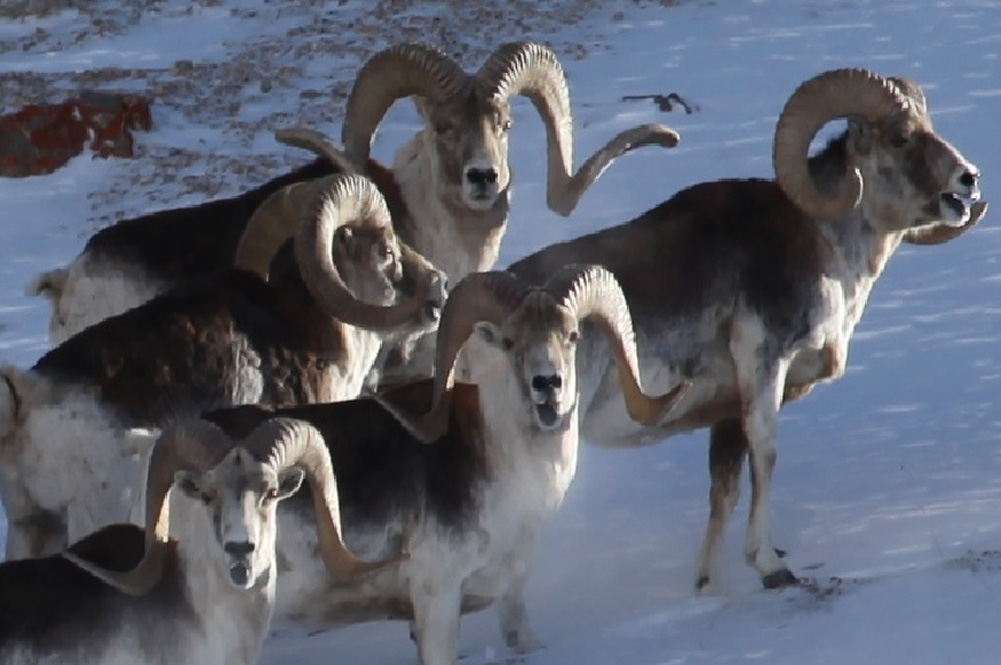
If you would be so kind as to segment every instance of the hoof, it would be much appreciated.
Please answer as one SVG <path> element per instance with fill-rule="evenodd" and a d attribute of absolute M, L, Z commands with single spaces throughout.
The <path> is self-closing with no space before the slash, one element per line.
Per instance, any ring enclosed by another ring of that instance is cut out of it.
<path fill-rule="evenodd" d="M 762 584 L 767 589 L 777 589 L 790 586 L 797 586 L 800 582 L 788 569 L 784 568 L 766 575 L 762 579 Z"/>
<path fill-rule="evenodd" d="M 696 592 L 700 592 L 704 590 L 709 584 L 710 580 L 709 576 L 699 576 L 695 586 Z"/>
<path fill-rule="evenodd" d="M 779 548 L 774 548 L 775 553 L 777 557 L 781 559 L 786 557 L 787 555 L 787 551 Z"/>
<path fill-rule="evenodd" d="M 517 654 L 524 655 L 540 649 L 544 648 L 545 644 L 532 633 L 524 634 L 516 630 L 512 630 L 505 634 L 505 641 L 508 647 Z"/>

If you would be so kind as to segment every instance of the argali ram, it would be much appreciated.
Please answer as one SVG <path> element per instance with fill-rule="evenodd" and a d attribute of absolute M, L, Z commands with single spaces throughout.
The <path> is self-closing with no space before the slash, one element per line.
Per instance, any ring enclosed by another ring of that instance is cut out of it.
<path fill-rule="evenodd" d="M 236 197 L 185 208 L 166 210 L 119 222 L 91 237 L 82 252 L 67 266 L 38 275 L 28 287 L 29 294 L 46 295 L 52 303 L 51 338 L 55 343 L 95 322 L 139 304 L 185 280 L 228 266 L 248 218 L 264 199 L 288 184 L 326 176 L 343 169 L 346 162 L 375 181 L 387 198 L 398 236 L 456 281 L 470 272 L 490 269 L 495 264 L 507 223 L 511 180 L 508 156 L 511 99 L 522 94 L 532 101 L 547 128 L 547 202 L 560 215 L 569 215 L 588 188 L 618 156 L 643 145 L 675 146 L 680 137 L 670 128 L 658 124 L 638 125 L 615 136 L 573 173 L 573 123 L 568 82 L 556 55 L 546 47 L 526 42 L 500 46 L 477 72 L 469 75 L 440 49 L 417 44 L 400 44 L 373 55 L 361 68 L 348 99 L 342 128 L 343 158 L 320 159 Z M 415 95 L 425 124 L 415 137 L 397 151 L 391 170 L 369 157 L 372 136 L 391 105 L 398 99 Z M 423 350 L 430 370 L 429 340 Z"/>
<path fill-rule="evenodd" d="M 280 577 L 276 615 L 315 629 L 343 623 L 390 618 L 411 620 L 422 665 L 455 665 L 460 614 L 498 602 L 502 635 L 512 648 L 523 653 L 540 645 L 529 625 L 523 593 L 542 524 L 560 505 L 576 471 L 578 443 L 578 399 L 575 357 L 581 319 L 590 319 L 611 346 L 631 415 L 651 426 L 670 411 L 687 386 L 678 384 L 661 397 L 647 397 L 639 384 L 634 337 L 626 303 L 612 275 L 601 268 L 580 266 L 563 269 L 536 289 L 502 272 L 474 273 L 455 286 L 443 311 L 434 378 L 397 386 L 374 398 L 276 409 L 248 405 L 202 414 L 232 436 L 240 436 L 274 415 L 301 419 L 323 433 L 337 479 L 345 539 L 352 550 L 367 558 L 382 558 L 404 548 L 410 557 L 396 569 L 376 574 L 360 585 L 345 586 L 329 580 L 315 556 L 313 518 L 305 498 L 285 502 L 280 512 L 284 536 L 278 544 L 278 558 L 286 563 Z M 474 384 L 453 384 L 453 363 L 464 342 L 470 350 Z"/>
<path fill-rule="evenodd" d="M 140 663 L 148 665 L 254 665 L 272 618 L 277 578 L 277 504 L 297 491 L 305 476 L 312 491 L 321 557 L 331 577 L 348 586 L 404 558 L 399 554 L 379 563 L 362 563 L 345 548 L 341 535 L 336 483 L 324 442 L 315 428 L 300 422 L 277 418 L 262 423 L 242 441 L 233 441 L 208 422 L 196 420 L 169 427 L 153 445 L 146 485 L 146 529 L 129 524 L 108 525 L 71 546 L 64 554 L 0 563 L 0 664 L 42 663 L 53 665 Z M 183 538 L 172 537 L 179 511 L 189 523 Z M 170 494 L 179 495 L 171 513 L 166 502 Z"/>
<path fill-rule="evenodd" d="M 299 211 L 292 266 L 277 267 L 268 280 L 250 270 L 233 268 L 187 283 L 140 306 L 87 328 L 43 356 L 29 371 L 5 367 L 0 372 L 0 492 L 10 524 L 7 553 L 9 558 L 46 555 L 102 525 L 125 519 L 131 500 L 125 493 L 136 488 L 138 470 L 133 453 L 146 437 L 132 435 L 135 428 L 163 427 L 173 420 L 223 406 L 258 402 L 279 405 L 332 401 L 358 396 L 384 341 L 395 341 L 401 333 L 435 329 L 444 301 L 444 276 L 394 236 L 384 200 L 372 183 L 361 176 L 339 176 L 289 186 L 273 195 Z M 247 253 L 266 265 L 286 234 L 268 233 L 247 240 L 264 245 Z"/>
<path fill-rule="evenodd" d="M 722 180 L 694 185 L 630 222 L 547 247 L 512 264 L 509 270 L 525 281 L 540 283 L 566 263 L 583 262 L 601 264 L 614 273 L 622 286 L 636 325 L 644 386 L 658 390 L 688 378 L 694 385 L 670 417 L 651 428 L 628 418 L 605 341 L 586 334 L 578 352 L 583 437 L 597 445 L 632 446 L 656 442 L 673 433 L 711 426 L 709 458 L 711 475 L 710 514 L 698 562 L 696 585 L 700 590 L 712 581 L 724 528 L 737 501 L 744 458 L 749 452 L 752 496 L 745 554 L 767 588 L 791 584 L 796 580 L 772 544 L 769 500 L 780 406 L 807 393 L 818 382 L 838 378 L 845 370 L 849 343 L 875 282 L 902 241 L 929 244 L 944 242 L 970 229 L 985 215 L 986 203 L 977 202 L 979 170 L 934 132 L 922 90 L 912 81 L 884 78 L 867 70 L 849 69 L 826 72 L 802 84 L 788 101 L 779 118 L 774 139 L 775 180 Z M 812 138 L 827 121 L 847 117 L 848 129 L 812 158 L 807 155 Z"/>

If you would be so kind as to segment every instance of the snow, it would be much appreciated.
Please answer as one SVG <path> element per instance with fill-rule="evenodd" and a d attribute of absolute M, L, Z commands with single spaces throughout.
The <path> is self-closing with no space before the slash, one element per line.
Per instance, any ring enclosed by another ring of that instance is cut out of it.
<path fill-rule="evenodd" d="M 583 446 L 578 477 L 562 510 L 546 531 L 527 599 L 536 631 L 549 645 L 522 662 L 539 665 L 749 663 L 997 663 L 1001 657 L 1001 457 L 1001 415 L 995 403 L 1001 387 L 997 290 L 1001 274 L 1001 238 L 991 213 L 979 229 L 944 247 L 903 247 L 879 282 L 852 345 L 847 375 L 783 411 L 772 501 L 775 536 L 795 573 L 816 578 L 814 587 L 765 592 L 742 556 L 746 494 L 728 533 L 718 588 L 707 596 L 693 594 L 694 562 L 708 510 L 707 437 L 703 431 L 648 448 L 621 452 Z M 511 145 L 516 191 L 501 266 L 545 244 L 629 219 L 686 185 L 715 177 L 770 176 L 770 139 L 779 110 L 796 84 L 825 69 L 856 65 L 915 78 L 925 87 L 938 131 L 982 169 L 987 199 L 1001 156 L 996 130 L 1001 90 L 1001 2 L 986 0 L 728 0 L 724 3 L 694 1 L 671 7 L 613 2 L 558 35 L 594 46 L 583 60 L 563 59 L 573 88 L 578 161 L 627 125 L 663 121 L 680 130 L 683 142 L 673 150 L 645 148 L 614 163 L 569 219 L 558 218 L 544 206 L 543 129 L 528 103 L 518 102 Z M 30 276 L 72 258 L 88 233 L 88 195 L 131 167 L 81 156 L 50 177 L 0 181 L 4 226 L 0 266 L 0 361 L 29 367 L 46 347 L 47 305 L 22 295 Z M 209 60 L 226 56 L 224 42 L 289 28 L 273 17 L 252 19 L 206 8 L 192 18 L 161 11 L 116 37 L 40 57 L 0 53 L 0 70 L 70 70 L 78 66 L 131 66 L 135 59 L 169 63 L 184 53 Z M 411 663 L 417 660 L 403 623 L 372 623 L 309 636 L 284 627 L 266 643 L 261 663 Z M 507 662 L 510 658 L 489 610 L 462 620 L 463 663 Z M 186 145 L 223 140 L 215 128 L 185 127 L 183 117 L 166 115 L 153 133 L 137 137 L 145 145 Z M 410 104 L 397 104 L 379 133 L 375 153 L 386 160 L 418 122 Z M 621 96 L 677 92 L 700 107 L 694 114 L 661 113 L 651 101 L 622 102 Z M 246 153 L 287 154 L 264 134 Z M 0 39 L 32 32 L 28 22 L 0 23 Z M 151 204 L 143 191 L 115 204 L 138 212 Z M 292 112 L 298 97 L 283 94 L 269 103 Z M 73 17 L 71 11 L 41 20 L 48 30 Z M 337 137 L 339 124 L 322 128 Z"/>

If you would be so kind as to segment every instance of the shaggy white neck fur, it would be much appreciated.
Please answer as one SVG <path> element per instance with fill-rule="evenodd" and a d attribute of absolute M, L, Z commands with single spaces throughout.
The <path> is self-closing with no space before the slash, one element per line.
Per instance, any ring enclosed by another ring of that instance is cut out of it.
<path fill-rule="evenodd" d="M 427 150 L 421 145 L 423 137 L 419 134 L 397 152 L 393 164 L 393 170 L 411 217 L 405 222 L 410 228 L 397 230 L 411 246 L 446 274 L 453 285 L 467 274 L 491 269 L 496 263 L 508 216 L 507 201 L 510 191 L 505 192 L 491 210 L 479 211 L 444 203 L 439 197 L 439 188 Z"/>

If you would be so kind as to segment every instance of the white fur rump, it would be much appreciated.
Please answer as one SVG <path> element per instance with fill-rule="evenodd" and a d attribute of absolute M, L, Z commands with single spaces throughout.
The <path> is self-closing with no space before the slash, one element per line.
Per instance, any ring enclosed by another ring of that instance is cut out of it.
<path fill-rule="evenodd" d="M 30 281 L 25 290 L 26 295 L 30 297 L 44 296 L 54 303 L 58 302 L 61 297 L 69 272 L 68 268 L 58 268 L 38 274 Z"/>
<path fill-rule="evenodd" d="M 155 440 L 150 433 L 127 430 L 108 418 L 98 404 L 87 396 L 70 396 L 55 405 L 34 405 L 24 413 L 24 422 L 18 425 L 10 443 L 10 454 L 3 457 L 5 483 L 15 482 L 20 486 L 15 494 L 28 497 L 34 508 L 65 516 L 68 542 L 72 542 L 103 526 L 127 520 L 143 480 L 141 466 L 145 453 L 144 447 Z"/>
<path fill-rule="evenodd" d="M 163 291 L 166 285 L 133 266 L 97 264 L 85 254 L 73 261 L 67 268 L 41 274 L 29 285 L 29 289 L 36 288 L 39 294 L 46 295 L 52 303 L 53 309 L 50 325 L 50 341 L 54 347 L 84 329 L 102 320 L 126 311 L 151 299 Z"/>

